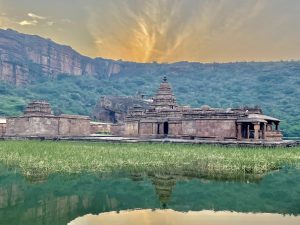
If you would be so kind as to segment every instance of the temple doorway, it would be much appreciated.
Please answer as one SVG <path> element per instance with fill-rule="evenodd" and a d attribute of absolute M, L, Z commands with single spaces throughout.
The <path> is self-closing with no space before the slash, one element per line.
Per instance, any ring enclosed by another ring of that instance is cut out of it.
<path fill-rule="evenodd" d="M 251 123 L 243 123 L 242 126 L 242 138 L 247 139 L 253 139 L 254 137 L 254 125 Z"/>
<path fill-rule="evenodd" d="M 168 135 L 169 131 L 169 126 L 168 122 L 164 122 L 163 126 L 164 134 L 164 135 Z"/>

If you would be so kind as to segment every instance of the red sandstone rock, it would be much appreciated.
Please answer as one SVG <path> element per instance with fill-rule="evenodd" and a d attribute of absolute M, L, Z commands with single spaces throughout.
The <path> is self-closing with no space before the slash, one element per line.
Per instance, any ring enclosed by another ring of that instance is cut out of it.
<path fill-rule="evenodd" d="M 66 74 L 78 76 L 82 75 L 93 76 L 93 75 L 97 76 L 105 74 L 106 76 L 110 76 L 114 74 L 118 74 L 121 70 L 121 66 L 116 62 L 111 60 L 93 59 L 81 55 L 68 46 L 60 45 L 48 39 L 45 39 L 35 35 L 25 35 L 12 30 L 4 30 L 0 29 L 0 79 L 8 82 L 17 86 L 24 85 L 30 82 L 29 72 L 31 63 L 40 66 L 42 73 L 39 75 L 50 76 L 55 76 L 61 74 Z"/>

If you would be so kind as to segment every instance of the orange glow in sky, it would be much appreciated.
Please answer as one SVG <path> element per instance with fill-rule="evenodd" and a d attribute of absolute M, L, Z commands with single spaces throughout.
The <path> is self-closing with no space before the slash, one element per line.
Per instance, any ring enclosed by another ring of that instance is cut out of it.
<path fill-rule="evenodd" d="M 53 40 L 59 43 L 71 46 L 82 54 L 90 56 L 141 62 L 163 62 L 186 61 L 215 62 L 244 61 L 270 61 L 300 59 L 300 0 L 249 0 L 245 1 L 231 0 L 98 0 L 46 0 L 42 1 L 36 0 L 0 0 L 0 28 L 11 28 L 23 33 L 36 34 Z"/>

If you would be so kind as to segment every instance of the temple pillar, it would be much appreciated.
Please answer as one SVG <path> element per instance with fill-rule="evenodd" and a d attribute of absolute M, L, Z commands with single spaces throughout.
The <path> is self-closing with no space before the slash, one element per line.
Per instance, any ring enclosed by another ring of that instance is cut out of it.
<path fill-rule="evenodd" d="M 237 140 L 242 140 L 242 124 L 241 123 L 237 123 Z"/>
<path fill-rule="evenodd" d="M 279 123 L 277 121 L 275 124 L 275 130 L 278 131 L 279 131 Z"/>
<path fill-rule="evenodd" d="M 154 123 L 152 125 L 152 133 L 153 135 L 157 135 L 157 125 L 158 124 Z"/>
<path fill-rule="evenodd" d="M 160 135 L 163 135 L 164 133 L 164 124 L 162 123 L 160 123 Z"/>
<path fill-rule="evenodd" d="M 247 139 L 251 138 L 250 137 L 250 125 L 247 125 Z"/>
<path fill-rule="evenodd" d="M 156 125 L 156 135 L 160 135 L 161 133 L 160 128 L 161 130 L 160 125 L 158 122 Z"/>
<path fill-rule="evenodd" d="M 254 126 L 254 140 L 258 140 L 259 138 L 259 134 L 260 124 L 259 123 L 255 123 Z"/>
<path fill-rule="evenodd" d="M 265 136 L 266 133 L 267 125 L 266 123 L 263 123 L 262 135 L 262 139 L 265 139 L 266 134 Z"/>

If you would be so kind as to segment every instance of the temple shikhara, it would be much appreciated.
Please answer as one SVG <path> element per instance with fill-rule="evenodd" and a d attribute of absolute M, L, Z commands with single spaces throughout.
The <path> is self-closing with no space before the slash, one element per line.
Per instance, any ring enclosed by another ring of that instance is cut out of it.
<path fill-rule="evenodd" d="M 192 139 L 197 138 L 201 139 L 224 140 L 239 140 L 237 141 L 252 140 L 256 141 L 263 140 L 278 141 L 282 140 L 282 135 L 279 129 L 280 120 L 263 114 L 261 108 L 239 108 L 235 109 L 231 108 L 227 109 L 213 108 L 207 106 L 203 106 L 199 108 L 181 107 L 176 103 L 176 99 L 165 76 L 149 108 L 146 109 L 138 106 L 133 107 L 129 109 L 123 124 L 114 127 L 115 134 L 130 137 L 161 138 L 167 137 L 172 138 L 183 138 Z"/>
<path fill-rule="evenodd" d="M 90 118 L 86 116 L 73 115 L 69 115 L 63 114 L 56 117 L 52 112 L 51 107 L 49 103 L 45 101 L 34 101 L 29 103 L 27 107 L 22 116 L 14 117 L 10 117 L 6 118 L 6 136 L 22 136 L 26 137 L 31 136 L 51 137 L 64 136 L 86 136 L 90 135 Z"/>

